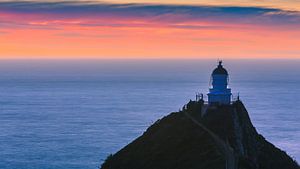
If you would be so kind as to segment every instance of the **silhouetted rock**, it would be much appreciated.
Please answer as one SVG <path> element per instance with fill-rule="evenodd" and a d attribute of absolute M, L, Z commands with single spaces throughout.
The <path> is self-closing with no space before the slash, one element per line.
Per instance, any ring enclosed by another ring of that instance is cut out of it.
<path fill-rule="evenodd" d="M 201 102 L 190 101 L 180 112 L 173 113 L 154 123 L 144 134 L 115 154 L 111 156 L 102 164 L 101 169 L 223 169 L 227 168 L 250 169 L 299 169 L 299 165 L 283 151 L 277 148 L 266 140 L 262 135 L 258 134 L 252 124 L 247 111 L 242 102 L 238 101 L 231 105 L 217 106 L 209 106 L 205 105 Z M 201 114 L 202 109 L 206 110 L 206 114 Z M 207 110 L 206 109 L 202 106 L 207 106 Z"/>

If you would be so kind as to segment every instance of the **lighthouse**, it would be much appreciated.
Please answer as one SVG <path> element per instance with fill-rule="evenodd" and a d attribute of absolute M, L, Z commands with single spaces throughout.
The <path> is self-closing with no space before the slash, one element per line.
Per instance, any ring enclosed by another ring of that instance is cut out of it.
<path fill-rule="evenodd" d="M 232 95 L 231 90 L 228 86 L 229 76 L 227 71 L 224 67 L 223 69 L 222 61 L 219 61 L 219 65 L 213 71 L 211 77 L 211 84 L 209 89 L 208 98 L 208 103 L 211 104 L 223 105 L 230 104 L 231 102 L 231 97 Z"/>

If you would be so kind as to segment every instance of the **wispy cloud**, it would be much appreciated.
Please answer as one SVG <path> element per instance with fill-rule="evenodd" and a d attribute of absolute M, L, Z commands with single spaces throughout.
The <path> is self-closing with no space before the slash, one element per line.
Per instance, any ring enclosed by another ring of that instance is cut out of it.
<path fill-rule="evenodd" d="M 112 35 L 113 34 L 107 35 L 109 34 L 105 35 L 97 35 L 87 34 L 72 32 L 67 32 L 69 33 L 64 33 L 56 34 L 56 36 L 59 36 L 67 38 L 76 38 L 80 37 L 83 38 L 93 38 L 106 39 L 118 37 L 122 36 L 118 34 Z"/>
<path fill-rule="evenodd" d="M 8 34 L 8 32 L 0 31 L 0 35 Z"/>
<path fill-rule="evenodd" d="M 281 57 L 300 58 L 294 54 L 299 53 L 300 19 L 300 12 L 290 11 L 275 8 L 230 6 L 207 6 L 185 5 L 141 4 L 118 4 L 68 1 L 60 2 L 22 1 L 13 0 L 0 3 L 0 52 L 0 56 L 10 56 L 23 58 L 27 56 L 38 57 L 64 56 L 70 58 L 76 57 L 81 58 L 87 56 L 98 58 L 120 58 L 124 57 L 137 58 L 143 57 L 148 58 L 154 58 L 180 57 L 185 56 L 194 58 L 201 57 L 215 57 L 219 56 L 226 57 Z"/>
<path fill-rule="evenodd" d="M 78 24 L 84 26 L 113 26 L 117 27 L 126 25 L 135 26 L 146 26 L 150 23 L 165 23 L 170 26 L 195 29 L 196 28 L 202 29 L 206 26 L 192 25 L 176 25 L 178 24 L 194 22 L 217 22 L 243 24 L 268 25 L 282 26 L 283 25 L 300 25 L 300 13 L 295 11 L 286 11 L 279 9 L 272 8 L 252 7 L 224 6 L 190 6 L 168 5 L 130 4 L 115 4 L 103 3 L 81 2 L 33 2 L 35 1 L 27 2 L 11 1 L 9 2 L 0 2 L 0 12 L 5 13 L 9 13 L 22 14 L 30 16 L 34 22 L 31 22 L 31 25 L 41 25 Z M 128 23 L 120 22 L 127 19 L 146 20 L 146 23 Z M 76 21 L 79 17 L 83 22 Z M 75 20 L 72 22 L 65 20 Z"/>

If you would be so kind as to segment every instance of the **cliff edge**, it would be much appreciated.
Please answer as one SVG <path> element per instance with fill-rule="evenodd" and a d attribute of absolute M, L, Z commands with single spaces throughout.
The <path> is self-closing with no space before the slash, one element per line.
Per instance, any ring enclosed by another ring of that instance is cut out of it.
<path fill-rule="evenodd" d="M 241 101 L 237 101 L 230 105 L 216 106 L 208 106 L 202 101 L 191 101 L 184 106 L 182 111 L 173 113 L 157 121 L 151 126 L 138 138 L 115 154 L 108 157 L 102 165 L 100 169 L 300 169 L 299 165 L 283 151 L 277 148 L 258 133 L 252 124 L 246 109 Z"/>

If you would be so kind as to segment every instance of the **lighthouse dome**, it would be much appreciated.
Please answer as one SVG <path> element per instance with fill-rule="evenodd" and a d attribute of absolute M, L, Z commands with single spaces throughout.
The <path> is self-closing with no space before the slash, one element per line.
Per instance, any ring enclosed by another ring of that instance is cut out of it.
<path fill-rule="evenodd" d="M 214 70 L 212 74 L 215 75 L 219 74 L 220 75 L 228 75 L 228 73 L 226 69 L 224 67 L 223 69 L 222 62 L 223 61 L 219 61 L 219 64 L 217 68 L 215 69 Z"/>

